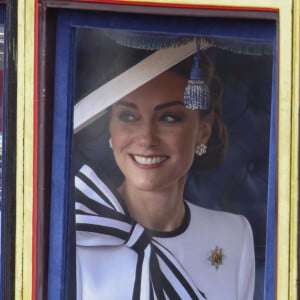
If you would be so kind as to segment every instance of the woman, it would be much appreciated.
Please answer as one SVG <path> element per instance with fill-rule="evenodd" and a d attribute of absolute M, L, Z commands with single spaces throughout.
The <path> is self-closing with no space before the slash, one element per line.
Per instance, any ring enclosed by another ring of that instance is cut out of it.
<path fill-rule="evenodd" d="M 77 299 L 240 299 L 245 300 L 253 298 L 254 276 L 254 257 L 252 231 L 248 222 L 244 217 L 222 212 L 218 212 L 198 207 L 187 202 L 183 197 L 183 191 L 188 171 L 201 171 L 214 165 L 222 158 L 226 141 L 224 126 L 221 120 L 219 92 L 207 64 L 201 62 L 201 69 L 205 70 L 205 80 L 210 89 L 210 101 L 209 106 L 191 109 L 184 96 L 188 82 L 184 69 L 189 64 L 186 62 L 164 72 L 124 97 L 112 107 L 110 115 L 110 143 L 116 163 L 124 176 L 124 180 L 117 190 L 110 189 L 90 167 L 84 165 L 76 179 L 77 211 Z"/>

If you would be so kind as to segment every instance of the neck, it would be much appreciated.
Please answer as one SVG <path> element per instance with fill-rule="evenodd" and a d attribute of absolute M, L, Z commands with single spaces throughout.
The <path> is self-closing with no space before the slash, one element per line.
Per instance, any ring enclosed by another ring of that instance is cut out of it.
<path fill-rule="evenodd" d="M 144 227 L 152 230 L 163 231 L 171 231 L 177 229 L 182 223 L 185 213 L 185 208 L 183 200 L 183 190 L 185 178 L 181 184 L 158 191 L 143 191 L 132 188 L 125 180 L 119 189 L 119 191 L 125 200 L 129 213 L 134 220 Z"/>

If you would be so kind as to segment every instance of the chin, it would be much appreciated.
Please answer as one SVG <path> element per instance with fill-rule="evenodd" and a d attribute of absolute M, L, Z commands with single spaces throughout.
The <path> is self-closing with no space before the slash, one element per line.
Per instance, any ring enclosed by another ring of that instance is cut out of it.
<path fill-rule="evenodd" d="M 161 184 L 157 184 L 151 183 L 147 182 L 149 183 L 135 183 L 134 185 L 136 190 L 144 191 L 147 192 L 156 191 L 162 189 L 162 185 Z"/>
<path fill-rule="evenodd" d="M 169 187 L 180 184 L 182 180 L 170 180 L 166 181 L 165 178 L 161 178 L 157 176 L 157 177 L 151 180 L 150 178 L 145 178 L 141 180 L 136 180 L 130 181 L 130 183 L 134 188 L 134 189 L 147 192 L 157 192 Z"/>
<path fill-rule="evenodd" d="M 132 186 L 134 189 L 142 191 L 152 191 L 163 188 L 164 182 L 163 184 L 162 180 L 152 179 L 148 177 L 144 178 L 139 177 L 137 181 L 137 178 L 133 178 L 133 180 L 127 180 L 128 184 Z"/>

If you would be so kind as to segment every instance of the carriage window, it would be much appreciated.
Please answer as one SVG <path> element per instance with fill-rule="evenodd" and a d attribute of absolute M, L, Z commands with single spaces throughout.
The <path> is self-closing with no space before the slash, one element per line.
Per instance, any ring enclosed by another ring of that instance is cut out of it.
<path fill-rule="evenodd" d="M 162 291 L 168 294 L 179 293 L 177 286 L 163 267 L 172 261 L 172 270 L 184 269 L 174 273 L 177 280 L 201 297 L 218 298 L 218 289 L 212 288 L 211 281 L 222 286 L 222 271 L 227 280 L 237 281 L 233 274 L 237 271 L 241 277 L 252 278 L 240 284 L 237 293 L 246 300 L 246 290 L 254 290 L 254 299 L 272 298 L 274 294 L 274 269 L 270 268 L 276 251 L 274 226 L 276 201 L 274 191 L 276 180 L 276 131 L 270 124 L 276 120 L 276 26 L 274 21 L 233 20 L 206 18 L 162 17 L 158 26 L 156 18 L 150 15 L 133 16 L 128 14 L 101 13 L 84 15 L 72 13 L 59 18 L 56 88 L 54 122 L 52 196 L 49 277 L 49 297 L 59 299 L 58 286 L 63 287 L 65 293 L 77 293 L 77 297 L 106 292 L 110 285 L 124 283 L 120 288 L 130 294 Z M 120 235 L 107 236 L 107 224 L 105 228 L 104 248 L 101 239 L 107 217 L 104 212 L 114 219 L 124 223 L 128 231 L 136 233 L 131 235 L 123 228 L 117 228 Z M 156 272 L 168 282 L 168 290 L 164 289 L 150 272 Z M 148 290 L 144 291 L 140 282 L 144 276 L 150 276 L 152 281 Z M 149 195 L 160 197 L 160 203 L 155 199 L 148 205 L 146 199 Z M 176 200 L 162 204 L 165 194 Z M 75 248 L 77 248 L 77 279 L 75 269 Z M 107 283 L 102 288 L 97 278 L 101 278 Z M 220 290 L 231 298 L 229 288 Z M 167 260 L 162 249 L 173 255 Z M 122 256 L 126 261 L 121 272 L 118 266 L 123 262 Z M 65 269 L 75 271 L 64 276 Z M 73 288 L 75 279 L 77 283 L 77 291 Z M 149 248 L 150 262 L 146 262 Z M 150 270 L 143 270 L 146 264 Z M 66 40 L 66 32 L 71 38 Z M 141 233 L 138 239 L 132 242 Z"/>

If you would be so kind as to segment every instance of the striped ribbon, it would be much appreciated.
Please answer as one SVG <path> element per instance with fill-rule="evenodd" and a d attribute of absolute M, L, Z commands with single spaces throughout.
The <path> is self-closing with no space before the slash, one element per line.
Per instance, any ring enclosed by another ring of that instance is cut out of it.
<path fill-rule="evenodd" d="M 206 299 L 205 295 L 198 289 L 182 266 L 176 259 L 171 252 L 153 238 L 151 232 L 132 220 L 126 210 L 108 187 L 96 174 L 91 168 L 86 165 L 80 169 L 79 174 L 75 177 L 76 217 L 76 243 L 80 246 L 116 246 L 125 245 L 135 251 L 138 255 L 133 295 L 133 300 L 142 299 L 156 299 L 160 300 L 169 299 Z"/>

